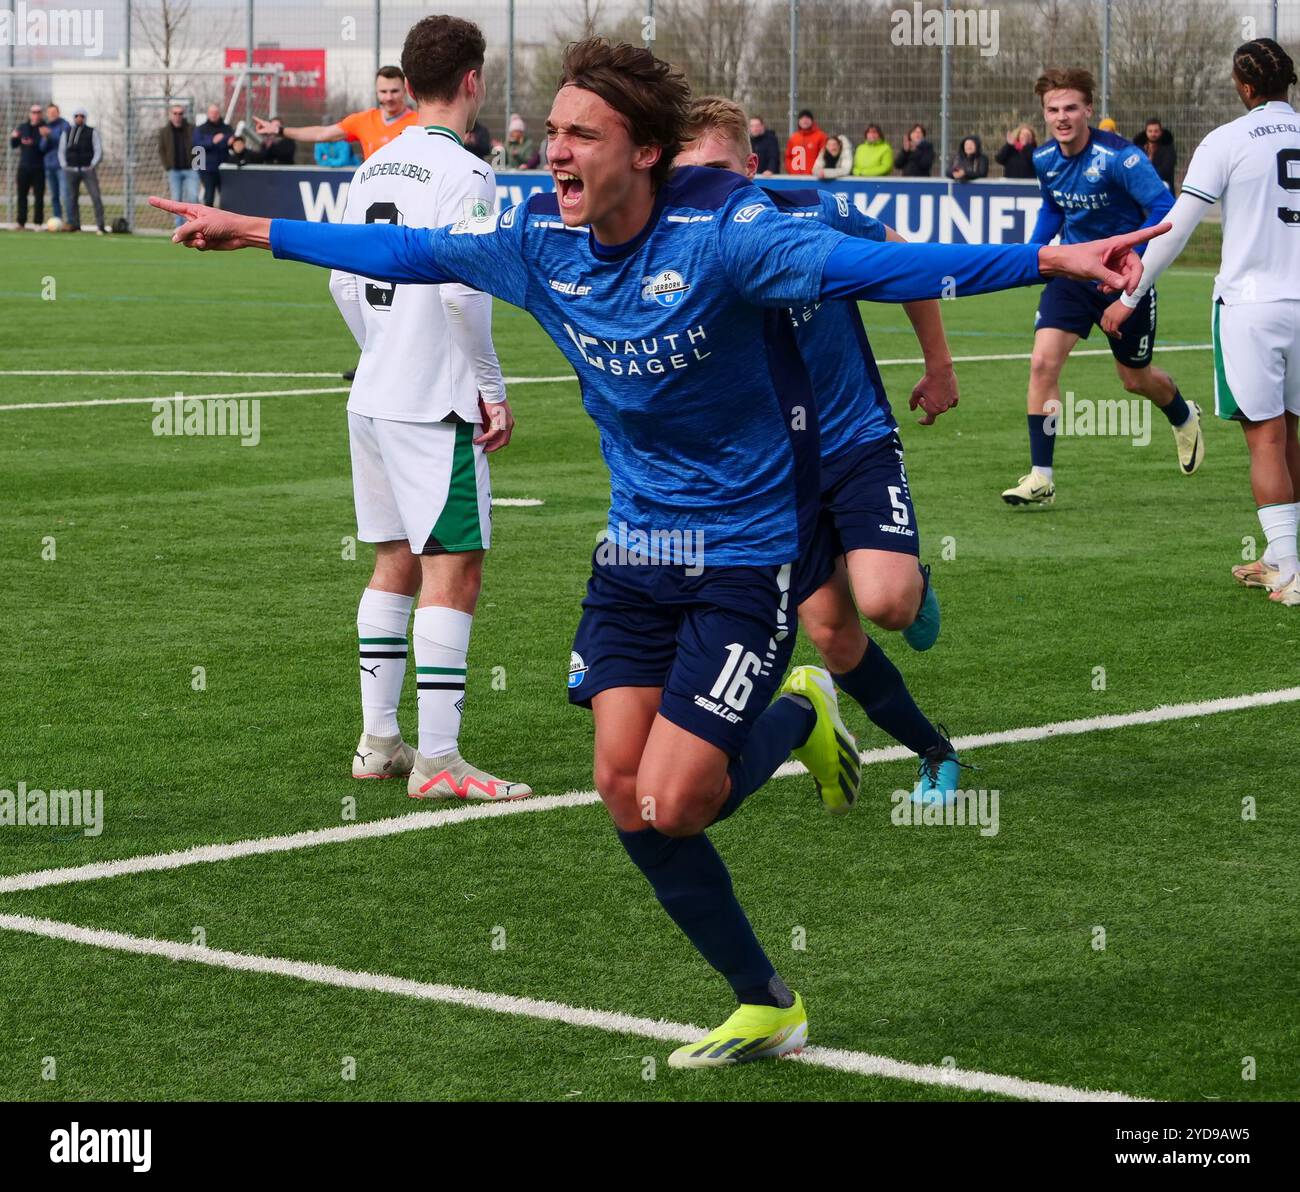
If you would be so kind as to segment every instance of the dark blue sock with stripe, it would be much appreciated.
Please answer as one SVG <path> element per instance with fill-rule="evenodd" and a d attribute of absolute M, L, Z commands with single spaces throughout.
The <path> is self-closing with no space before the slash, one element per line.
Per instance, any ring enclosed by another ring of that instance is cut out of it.
<path fill-rule="evenodd" d="M 706 835 L 670 838 L 651 827 L 635 832 L 617 831 L 625 850 L 650 883 L 660 904 L 709 964 L 727 980 L 739 1001 L 750 1004 L 789 1005 L 778 998 L 785 991 L 733 892 L 729 870 Z"/>
<path fill-rule="evenodd" d="M 1176 387 L 1173 400 L 1166 406 L 1160 408 L 1172 426 L 1177 427 L 1182 426 L 1190 416 L 1190 408 Z"/>
<path fill-rule="evenodd" d="M 721 821 L 731 815 L 747 797 L 762 786 L 786 759 L 793 749 L 806 741 L 815 722 L 815 713 L 805 697 L 785 695 L 775 700 L 755 721 L 740 754 L 729 764 L 730 792 L 713 822 Z"/>
<path fill-rule="evenodd" d="M 927 749 L 944 743 L 944 738 L 917 706 L 906 686 L 901 674 L 874 640 L 869 640 L 863 658 L 856 668 L 844 675 L 833 675 L 835 683 L 861 706 L 873 723 L 916 754 L 924 755 Z"/>
<path fill-rule="evenodd" d="M 1031 465 L 1036 468 L 1053 467 L 1055 435 L 1044 428 L 1048 415 L 1028 414 L 1028 425 Z"/>

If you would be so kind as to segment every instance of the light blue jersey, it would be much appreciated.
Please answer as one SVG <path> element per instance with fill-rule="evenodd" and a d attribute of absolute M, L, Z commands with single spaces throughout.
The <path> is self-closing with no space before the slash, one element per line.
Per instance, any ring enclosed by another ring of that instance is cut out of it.
<path fill-rule="evenodd" d="M 818 404 L 822 458 L 829 458 L 852 446 L 877 441 L 897 428 L 856 302 L 817 303 L 791 309 L 798 340 Z M 817 189 L 765 189 L 780 209 L 793 218 L 816 220 L 844 234 L 875 242 L 886 241 L 886 225 L 858 210 L 845 195 Z"/>
<path fill-rule="evenodd" d="M 1173 196 L 1156 173 L 1146 154 L 1124 138 L 1101 130 L 1089 129 L 1089 141 L 1077 155 L 1066 157 L 1054 139 L 1035 151 L 1032 159 L 1044 200 L 1029 242 L 1047 244 L 1060 232 L 1063 245 L 1101 239 L 1159 223 L 1173 205 Z"/>

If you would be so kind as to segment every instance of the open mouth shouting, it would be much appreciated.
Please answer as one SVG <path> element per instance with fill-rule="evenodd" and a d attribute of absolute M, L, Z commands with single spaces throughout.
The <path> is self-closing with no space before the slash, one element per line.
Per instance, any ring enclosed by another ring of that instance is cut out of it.
<path fill-rule="evenodd" d="M 561 211 L 573 211 L 581 206 L 584 190 L 584 183 L 577 175 L 567 170 L 555 169 L 553 175 L 558 195 L 558 200 Z"/>

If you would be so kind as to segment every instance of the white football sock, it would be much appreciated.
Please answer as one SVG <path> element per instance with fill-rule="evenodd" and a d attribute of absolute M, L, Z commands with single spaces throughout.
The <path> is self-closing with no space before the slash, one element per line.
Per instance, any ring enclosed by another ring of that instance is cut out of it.
<path fill-rule="evenodd" d="M 1284 583 L 1300 569 L 1300 561 L 1297 557 L 1297 527 L 1300 516 L 1297 511 L 1300 503 L 1292 502 L 1261 506 L 1257 511 L 1261 526 L 1268 542 L 1265 558 L 1270 560 L 1280 573 L 1280 582 Z"/>
<path fill-rule="evenodd" d="M 1031 464 L 1031 471 L 1036 471 L 1050 482 L 1053 478 L 1053 466 L 1039 466 Z"/>
<path fill-rule="evenodd" d="M 408 650 L 407 628 L 414 596 L 366 588 L 359 603 L 357 621 L 359 642 L 361 694 L 364 733 L 378 737 L 396 736 L 400 732 L 396 715 L 404 677 Z"/>
<path fill-rule="evenodd" d="M 1276 567 L 1278 561 L 1276 553 L 1271 544 L 1266 549 L 1260 560 L 1270 566 Z M 1297 511 L 1298 518 L 1300 518 L 1300 502 L 1297 502 L 1292 505 Z"/>
<path fill-rule="evenodd" d="M 418 752 L 426 757 L 436 757 L 456 750 L 464 703 L 467 654 L 473 618 L 471 614 L 445 607 L 429 606 L 416 609 L 414 627 L 414 640 L 417 671 L 419 732 Z"/>

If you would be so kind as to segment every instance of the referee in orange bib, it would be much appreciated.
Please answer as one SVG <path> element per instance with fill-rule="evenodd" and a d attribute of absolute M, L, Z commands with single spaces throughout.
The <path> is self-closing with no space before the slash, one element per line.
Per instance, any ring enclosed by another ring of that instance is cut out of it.
<path fill-rule="evenodd" d="M 399 66 L 381 66 L 376 77 L 377 107 L 349 115 L 335 124 L 320 126 L 285 127 L 278 119 L 254 118 L 255 130 L 259 136 L 275 133 L 294 141 L 312 143 L 346 140 L 360 142 L 363 159 L 368 158 L 378 149 L 400 135 L 403 130 L 418 123 L 415 110 L 407 107 L 405 76 Z"/>

